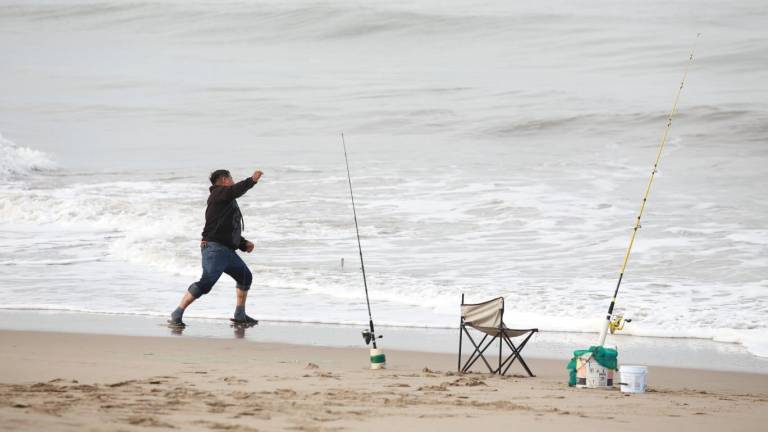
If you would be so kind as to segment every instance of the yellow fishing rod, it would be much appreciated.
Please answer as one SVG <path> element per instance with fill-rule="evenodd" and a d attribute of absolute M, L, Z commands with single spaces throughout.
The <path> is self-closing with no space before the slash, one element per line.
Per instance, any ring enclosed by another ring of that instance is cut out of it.
<path fill-rule="evenodd" d="M 678 89 L 671 109 L 667 119 L 667 123 L 663 133 L 651 174 L 642 201 L 639 212 L 634 225 L 628 246 L 623 259 L 617 284 L 604 322 L 601 330 L 599 339 L 598 346 L 604 345 L 609 329 L 612 334 L 617 330 L 623 329 L 624 323 L 632 320 L 625 320 L 622 315 L 613 316 L 613 312 L 620 287 L 638 231 L 641 227 L 641 219 L 644 214 L 647 201 L 655 176 L 658 171 L 659 164 L 666 144 L 674 115 L 677 111 L 678 102 L 687 77 L 690 65 L 693 63 L 696 44 L 701 33 L 697 33 L 696 40 L 690 53 L 679 88 Z"/>

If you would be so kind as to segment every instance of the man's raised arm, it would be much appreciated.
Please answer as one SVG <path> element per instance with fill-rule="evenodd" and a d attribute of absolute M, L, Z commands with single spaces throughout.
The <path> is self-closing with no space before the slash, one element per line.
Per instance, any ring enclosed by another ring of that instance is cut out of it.
<path fill-rule="evenodd" d="M 249 177 L 229 187 L 222 187 L 217 198 L 221 200 L 231 201 L 240 197 L 246 193 L 251 188 L 255 185 L 263 174 L 262 171 L 256 170 L 251 177 Z"/>

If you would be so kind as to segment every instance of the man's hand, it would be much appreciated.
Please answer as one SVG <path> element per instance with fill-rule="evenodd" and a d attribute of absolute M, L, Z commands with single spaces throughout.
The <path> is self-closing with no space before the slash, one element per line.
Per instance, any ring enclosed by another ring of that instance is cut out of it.
<path fill-rule="evenodd" d="M 248 241 L 246 241 L 246 243 L 245 248 L 247 253 L 251 253 L 252 252 L 254 248 L 254 244 L 252 242 Z"/>
<path fill-rule="evenodd" d="M 256 170 L 252 175 L 251 179 L 252 178 L 254 182 L 258 182 L 258 181 L 261 177 L 263 174 L 263 172 L 259 170 Z"/>

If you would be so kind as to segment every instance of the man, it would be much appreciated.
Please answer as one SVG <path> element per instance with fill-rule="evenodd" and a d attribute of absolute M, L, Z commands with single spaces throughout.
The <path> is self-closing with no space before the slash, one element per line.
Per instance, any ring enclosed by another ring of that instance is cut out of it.
<path fill-rule="evenodd" d="M 188 306 L 203 295 L 208 293 L 224 272 L 236 281 L 236 305 L 234 317 L 231 321 L 238 325 L 254 325 L 259 322 L 245 314 L 245 303 L 252 281 L 252 274 L 243 261 L 236 253 L 236 249 L 249 253 L 253 252 L 254 244 L 242 237 L 243 223 L 242 215 L 236 200 L 243 195 L 258 182 L 263 173 L 258 170 L 250 177 L 235 184 L 228 170 L 215 170 L 210 176 L 211 185 L 205 215 L 205 224 L 202 234 L 201 248 L 203 273 L 200 280 L 190 285 L 177 308 L 172 313 L 168 322 L 170 326 L 178 328 L 186 327 L 181 317 Z"/>

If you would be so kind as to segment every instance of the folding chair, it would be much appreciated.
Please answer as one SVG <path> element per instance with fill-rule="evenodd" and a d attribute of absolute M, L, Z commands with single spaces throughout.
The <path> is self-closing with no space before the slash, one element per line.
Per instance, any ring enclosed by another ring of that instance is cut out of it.
<path fill-rule="evenodd" d="M 504 298 L 500 297 L 482 303 L 472 304 L 464 304 L 464 294 L 462 294 L 461 305 L 461 312 L 458 369 L 459 373 L 467 373 L 479 358 L 487 367 L 490 373 L 494 374 L 505 375 L 513 363 L 518 360 L 530 377 L 535 377 L 521 355 L 522 351 L 534 333 L 538 332 L 538 329 L 510 329 L 503 323 L 504 307 Z M 494 369 L 484 355 L 486 351 L 497 338 L 499 342 L 499 349 L 498 366 Z M 474 347 L 474 350 L 462 367 L 462 341 L 465 334 Z M 478 344 L 468 330 L 468 326 L 484 334 Z M 526 336 L 517 346 L 512 342 L 511 338 Z M 503 348 L 505 344 L 512 352 L 504 359 Z"/>

